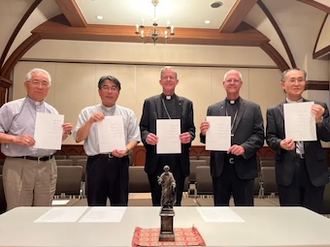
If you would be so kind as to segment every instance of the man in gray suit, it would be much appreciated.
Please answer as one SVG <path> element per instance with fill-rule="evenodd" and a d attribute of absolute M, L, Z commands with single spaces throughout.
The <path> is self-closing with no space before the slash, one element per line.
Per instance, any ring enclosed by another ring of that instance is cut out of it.
<path fill-rule="evenodd" d="M 327 161 L 327 157 L 321 145 L 320 140 L 325 141 L 330 141 L 330 122 L 329 113 L 326 103 L 316 101 L 312 106 L 311 113 L 315 116 L 317 135 L 317 141 L 312 141 L 296 142 L 285 137 L 284 123 L 283 104 L 288 103 L 296 103 L 309 101 L 302 98 L 302 93 L 304 92 L 306 84 L 306 72 L 300 69 L 290 69 L 282 73 L 281 84 L 287 95 L 285 101 L 267 110 L 267 118 L 266 139 L 267 143 L 276 153 L 276 161 L 275 165 L 276 179 L 278 186 L 279 198 L 281 206 L 303 206 L 318 212 L 322 210 L 324 187 L 329 180 Z"/>
<path fill-rule="evenodd" d="M 223 85 L 227 93 L 226 99 L 210 106 L 207 111 L 207 116 L 231 116 L 231 120 L 232 145 L 227 152 L 223 151 L 211 151 L 211 172 L 213 183 L 214 206 L 229 206 L 229 201 L 232 193 L 234 200 L 236 206 L 253 206 L 254 202 L 253 198 L 254 180 L 258 174 L 257 158 L 256 153 L 264 145 L 264 129 L 262 116 L 260 106 L 250 101 L 245 100 L 240 97 L 240 90 L 243 85 L 242 74 L 236 70 L 230 70 L 224 75 Z M 209 122 L 205 121 L 201 123 L 200 130 L 201 131 L 200 138 L 202 143 L 205 143 L 206 139 L 205 135 L 210 126 Z"/>

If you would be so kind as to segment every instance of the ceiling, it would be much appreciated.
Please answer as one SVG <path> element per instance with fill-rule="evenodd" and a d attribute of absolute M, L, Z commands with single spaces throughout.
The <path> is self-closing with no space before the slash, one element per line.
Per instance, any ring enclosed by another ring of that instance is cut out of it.
<path fill-rule="evenodd" d="M 214 2 L 220 2 L 216 0 L 160 0 L 156 8 L 157 19 L 160 26 L 166 26 L 168 19 L 173 27 L 188 28 L 196 28 L 219 29 L 228 14 L 236 2 L 236 0 L 222 0 L 223 5 L 218 8 L 212 8 L 211 5 Z M 154 6 L 150 0 L 75 0 L 78 6 L 88 24 L 100 24 L 121 25 L 134 26 L 141 23 L 141 19 L 144 18 L 144 25 L 151 26 L 154 13 Z M 95 17 L 99 15 L 103 16 L 103 20 L 99 20 Z M 204 20 L 210 20 L 211 24 L 205 24 Z"/>

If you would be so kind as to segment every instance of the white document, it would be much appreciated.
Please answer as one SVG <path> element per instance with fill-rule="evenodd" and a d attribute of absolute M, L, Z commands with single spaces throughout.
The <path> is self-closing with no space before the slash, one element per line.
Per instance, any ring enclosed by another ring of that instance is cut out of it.
<path fill-rule="evenodd" d="M 53 200 L 52 203 L 52 205 L 65 205 L 71 200 Z"/>
<path fill-rule="evenodd" d="M 71 222 L 76 222 L 86 210 L 88 208 L 86 207 L 53 207 L 44 214 L 34 221 L 34 223 L 52 223 Z"/>
<path fill-rule="evenodd" d="M 156 122 L 156 127 L 158 139 L 158 142 L 156 147 L 157 151 L 157 154 L 172 154 L 181 153 L 181 143 L 179 135 L 181 134 L 181 124 L 180 119 L 157 119 Z"/>
<path fill-rule="evenodd" d="M 231 117 L 229 116 L 207 116 L 206 119 L 210 124 L 210 127 L 206 133 L 206 145 L 205 149 L 207 150 L 224 151 L 228 151 L 228 150 L 231 146 Z"/>
<path fill-rule="evenodd" d="M 246 222 L 228 207 L 198 207 L 197 210 L 200 214 L 206 223 L 207 222 Z"/>
<path fill-rule="evenodd" d="M 126 210 L 126 207 L 93 207 L 81 218 L 79 222 L 120 222 Z"/>
<path fill-rule="evenodd" d="M 36 122 L 35 129 L 34 138 L 36 142 L 34 148 L 45 149 L 60 150 L 62 143 L 62 135 L 63 131 L 62 126 L 64 122 L 64 115 L 54 114 L 43 113 L 37 112 L 36 117 Z"/>
<path fill-rule="evenodd" d="M 285 139 L 292 139 L 295 141 L 313 141 L 317 140 L 315 118 L 311 111 L 311 108 L 314 102 L 305 102 L 301 103 L 290 103 L 284 104 L 284 112 L 285 134 Z"/>
<path fill-rule="evenodd" d="M 98 134 L 99 145 L 100 153 L 107 153 L 111 152 L 116 149 L 120 150 L 124 150 L 126 149 L 125 140 L 125 136 L 123 120 L 122 116 L 109 116 L 100 122 L 97 122 Z"/>

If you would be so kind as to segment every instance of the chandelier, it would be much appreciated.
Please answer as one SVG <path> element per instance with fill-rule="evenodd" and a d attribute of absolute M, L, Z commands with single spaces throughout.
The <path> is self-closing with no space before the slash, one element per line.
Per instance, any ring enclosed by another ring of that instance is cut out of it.
<path fill-rule="evenodd" d="M 154 45 L 155 45 L 158 40 L 164 43 L 164 44 L 168 42 L 166 41 L 172 40 L 175 34 L 174 31 L 174 26 L 170 25 L 170 21 L 168 20 L 164 31 L 159 28 L 157 23 L 158 19 L 156 13 L 156 8 L 159 2 L 159 0 L 151 0 L 152 5 L 153 3 L 154 9 L 154 16 L 152 20 L 153 23 L 151 28 L 146 28 L 144 25 L 144 19 L 141 20 L 141 24 L 136 24 L 136 29 L 135 33 L 140 40 L 144 43 L 148 43 L 148 42 L 152 41 Z"/>

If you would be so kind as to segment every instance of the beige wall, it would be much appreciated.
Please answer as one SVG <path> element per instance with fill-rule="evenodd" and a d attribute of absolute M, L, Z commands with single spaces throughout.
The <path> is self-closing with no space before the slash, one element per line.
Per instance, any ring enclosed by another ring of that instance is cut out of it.
<path fill-rule="evenodd" d="M 82 41 L 47 40 L 42 40 L 30 49 L 23 57 L 24 60 L 43 61 L 73 61 L 97 63 L 113 63 L 136 64 L 196 65 L 201 66 L 228 66 L 249 67 L 278 68 L 272 60 L 263 50 L 258 47 L 224 46 L 183 45 L 169 44 L 164 45 L 160 44 L 155 45 L 151 44 L 133 43 L 100 42 Z"/>
<path fill-rule="evenodd" d="M 14 82 L 13 99 L 25 97 L 26 93 L 23 84 L 25 74 L 31 69 L 35 67 L 40 67 L 49 71 L 52 77 L 52 84 L 50 92 L 46 100 L 56 108 L 60 113 L 65 115 L 65 121 L 70 122 L 76 125 L 78 114 L 84 107 L 100 103 L 100 101 L 97 90 L 97 80 L 103 75 L 110 74 L 116 76 L 121 82 L 122 86 L 122 90 L 117 104 L 133 109 L 136 114 L 138 119 L 140 119 L 144 99 L 162 92 L 159 83 L 159 78 L 160 66 L 134 65 L 114 65 L 94 64 L 25 62 L 19 62 L 15 68 L 14 73 Z M 222 86 L 222 79 L 225 73 L 230 68 L 194 67 L 177 67 L 178 76 L 180 81 L 177 87 L 176 93 L 186 97 L 193 101 L 194 105 L 195 123 L 197 131 L 196 136 L 198 137 L 199 133 L 199 125 L 205 118 L 207 107 L 212 104 L 225 98 L 225 92 Z M 264 117 L 267 108 L 283 100 L 283 92 L 279 84 L 280 72 L 276 69 L 261 69 L 245 68 L 239 70 L 243 73 L 244 85 L 241 92 L 242 97 L 256 102 L 260 104 L 263 112 Z M 71 136 L 65 143 L 75 143 Z M 193 144 L 196 145 L 200 144 L 199 139 L 197 137 Z"/>

